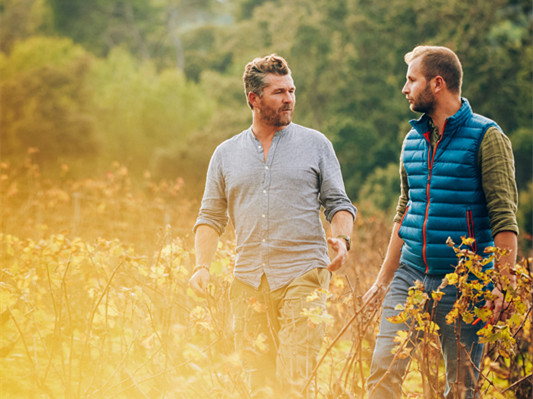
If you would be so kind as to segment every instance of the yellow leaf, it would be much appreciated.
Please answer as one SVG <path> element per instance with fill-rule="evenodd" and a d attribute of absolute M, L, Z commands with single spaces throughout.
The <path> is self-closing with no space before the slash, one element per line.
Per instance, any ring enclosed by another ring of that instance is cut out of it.
<path fill-rule="evenodd" d="M 401 313 L 396 316 L 391 316 L 386 319 L 392 323 L 397 324 L 405 323 L 408 319 L 408 317 L 405 313 Z"/>
<path fill-rule="evenodd" d="M 466 312 L 462 314 L 462 318 L 465 323 L 470 324 L 473 322 L 474 318 L 473 314 L 469 312 Z"/>
<path fill-rule="evenodd" d="M 440 301 L 441 300 L 444 293 L 439 291 L 434 291 L 433 290 L 432 295 L 433 300 L 438 301 Z"/>
<path fill-rule="evenodd" d="M 266 343 L 267 339 L 266 335 L 264 333 L 260 333 L 252 343 L 254 348 L 258 350 L 263 353 L 267 351 L 268 347 Z"/>
<path fill-rule="evenodd" d="M 333 278 L 332 282 L 334 287 L 341 289 L 345 287 L 345 279 L 337 275 L 334 275 Z"/>
<path fill-rule="evenodd" d="M 492 310 L 486 307 L 481 307 L 483 308 L 476 308 L 474 311 L 475 315 L 479 318 L 484 322 L 488 321 L 492 316 Z"/>
<path fill-rule="evenodd" d="M 449 273 L 448 275 L 447 273 L 445 277 L 450 285 L 454 285 L 456 284 L 458 280 L 458 276 L 457 273 Z"/>
<path fill-rule="evenodd" d="M 306 302 L 312 302 L 316 300 L 320 299 L 321 296 L 319 290 L 317 289 L 310 295 L 306 297 Z"/>
<path fill-rule="evenodd" d="M 456 319 L 458 316 L 459 312 L 457 308 L 455 306 L 446 316 L 446 323 L 449 324 L 453 324 Z"/>
<path fill-rule="evenodd" d="M 465 238 L 467 237 L 460 237 L 462 238 L 462 242 L 465 246 L 466 245 L 470 246 L 475 243 L 475 239 L 471 237 Z"/>
<path fill-rule="evenodd" d="M 262 313 L 266 311 L 266 308 L 264 304 L 259 301 L 256 297 L 249 297 L 248 299 L 247 297 L 247 302 L 248 306 L 256 312 L 258 313 Z"/>
<path fill-rule="evenodd" d="M 317 325 L 322 323 L 327 324 L 332 324 L 334 321 L 333 317 L 329 314 L 321 307 L 317 306 L 312 308 L 304 308 L 300 314 L 305 317 L 307 317 L 309 322 L 313 325 Z"/>

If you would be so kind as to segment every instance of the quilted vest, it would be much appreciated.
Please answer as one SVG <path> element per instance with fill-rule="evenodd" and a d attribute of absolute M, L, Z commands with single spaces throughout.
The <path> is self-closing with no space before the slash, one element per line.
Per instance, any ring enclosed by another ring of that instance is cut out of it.
<path fill-rule="evenodd" d="M 411 121 L 412 129 L 405 138 L 403 152 L 403 162 L 408 176 L 409 188 L 409 199 L 405 213 L 400 226 L 399 235 L 404 241 L 401 256 L 401 262 L 429 274 L 443 274 L 453 272 L 458 259 L 453 249 L 445 243 L 449 236 L 458 246 L 462 241 L 461 237 L 471 237 L 475 239 L 472 249 L 482 255 L 485 248 L 493 245 L 487 208 L 481 180 L 481 172 L 478 165 L 478 151 L 486 130 L 491 126 L 497 126 L 495 122 L 478 114 L 474 114 L 467 100 L 463 98 L 460 110 L 446 121 L 442 136 L 433 151 L 429 138 L 428 116 L 424 115 L 420 119 Z"/>

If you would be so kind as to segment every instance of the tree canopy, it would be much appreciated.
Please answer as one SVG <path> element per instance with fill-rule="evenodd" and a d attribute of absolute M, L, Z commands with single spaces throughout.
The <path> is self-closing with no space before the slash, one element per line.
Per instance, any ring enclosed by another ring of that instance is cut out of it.
<path fill-rule="evenodd" d="M 525 191 L 532 178 L 532 76 L 533 54 L 531 30 L 533 18 L 531 3 L 523 0 L 439 0 L 399 1 L 377 0 L 297 0 L 290 2 L 275 0 L 133 0 L 2 0 L 0 4 L 2 29 L 0 46 L 2 159 L 20 160 L 28 147 L 39 147 L 43 167 L 54 168 L 57 161 L 80 163 L 79 172 L 97 169 L 114 160 L 127 164 L 133 171 L 183 177 L 197 194 L 200 190 L 211 152 L 219 142 L 247 128 L 252 119 L 243 94 L 241 78 L 244 65 L 252 58 L 275 52 L 289 60 L 297 88 L 296 122 L 323 131 L 333 142 L 342 167 L 348 193 L 354 201 L 374 198 L 374 203 L 394 204 L 394 195 L 367 188 L 383 180 L 397 165 L 402 139 L 408 128 L 407 121 L 418 116 L 410 112 L 401 91 L 407 70 L 402 56 L 418 44 L 446 45 L 460 56 L 464 70 L 463 95 L 469 99 L 474 111 L 495 119 L 514 143 L 519 188 Z"/>

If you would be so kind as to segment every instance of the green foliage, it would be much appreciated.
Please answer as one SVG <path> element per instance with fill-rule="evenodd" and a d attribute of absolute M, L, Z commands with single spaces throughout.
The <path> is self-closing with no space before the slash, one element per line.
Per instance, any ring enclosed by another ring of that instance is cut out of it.
<path fill-rule="evenodd" d="M 531 165 L 533 150 L 533 129 L 524 127 L 519 129 L 511 136 L 511 140 L 513 148 L 513 152 L 515 157 L 515 169 L 517 185 L 520 190 L 527 190 L 530 183 L 533 182 L 533 168 L 532 170 Z M 527 231 L 531 233 L 531 229 Z"/>
<path fill-rule="evenodd" d="M 486 2 L 479 2 L 478 14 L 481 25 L 478 29 L 483 29 L 489 34 L 476 37 L 477 29 L 470 34 L 469 43 L 458 43 L 458 50 L 465 50 L 465 56 L 461 57 L 464 67 L 465 80 L 464 89 L 465 95 L 470 98 L 476 112 L 483 114 L 497 121 L 507 134 L 512 136 L 517 129 L 530 126 L 533 97 L 531 93 L 531 81 L 533 74 L 533 57 L 531 29 L 531 20 L 527 17 L 531 12 L 531 5 L 524 2 L 509 2 L 500 0 L 499 5 L 490 7 Z M 518 103 L 517 98 L 521 99 Z"/>
<path fill-rule="evenodd" d="M 3 105 L 0 115 L 3 133 L 1 150 L 3 158 L 13 160 L 22 159 L 30 147 L 39 149 L 38 159 L 42 167 L 57 168 L 57 161 L 71 163 L 93 162 L 91 166 L 108 165 L 114 160 L 127 164 L 137 176 L 147 170 L 157 171 L 164 175 L 179 175 L 174 171 L 162 170 L 158 153 L 172 149 L 172 157 L 188 147 L 188 139 L 193 132 L 198 132 L 210 119 L 214 109 L 214 102 L 201 91 L 197 84 L 187 81 L 182 72 L 175 70 L 157 71 L 150 62 L 139 63 L 128 52 L 119 49 L 113 50 L 106 59 L 97 59 L 68 39 L 39 38 L 35 37 L 16 44 L 8 56 L 0 57 L 0 71 L 3 77 L 0 88 Z M 184 168 L 195 166 L 195 160 L 190 160 Z"/>
<path fill-rule="evenodd" d="M 149 170 L 161 172 L 158 157 L 160 152 L 172 149 L 174 155 L 187 147 L 189 136 L 200 129 L 210 119 L 214 106 L 210 98 L 206 96 L 197 84 L 187 81 L 179 70 L 166 70 L 158 72 L 152 64 L 147 62 L 139 64 L 127 51 L 116 49 L 111 52 L 107 58 L 98 60 L 95 64 L 90 78 L 91 86 L 95 87 L 93 98 L 100 140 L 106 144 L 106 163 L 116 160 L 127 165 L 137 174 Z M 194 161 L 187 166 L 194 167 Z M 165 175 L 171 175 L 170 171 L 166 171 Z M 179 175 L 174 170 L 173 177 Z"/>
<path fill-rule="evenodd" d="M 321 130 L 334 141 L 350 198 L 360 200 L 363 185 L 377 170 L 397 161 L 402 139 L 408 129 L 407 121 L 418 116 L 410 112 L 401 91 L 406 71 L 403 55 L 417 44 L 447 45 L 458 53 L 464 67 L 464 96 L 469 98 L 474 111 L 495 119 L 514 143 L 519 190 L 525 190 L 533 175 L 531 145 L 533 50 L 531 33 L 531 3 L 521 0 L 474 1 L 446 0 L 395 1 L 381 0 L 299 0 L 294 2 L 234 0 L 230 1 L 146 0 L 123 1 L 7 0 L 2 1 L 2 80 L 9 84 L 17 104 L 45 103 L 43 111 L 3 114 L 2 127 L 7 137 L 3 152 L 22 160 L 30 140 L 52 159 L 64 160 L 69 152 L 78 157 L 80 145 L 95 156 L 90 160 L 84 157 L 85 172 L 117 160 L 128 165 L 132 173 L 139 174 L 147 169 L 166 177 L 184 177 L 196 196 L 215 143 L 247 128 L 250 120 L 240 81 L 245 63 L 254 57 L 276 52 L 289 60 L 297 87 L 296 122 Z M 38 34 L 67 37 L 87 50 L 55 37 L 40 45 L 24 40 Z M 30 83 L 22 72 L 36 67 L 53 69 L 52 77 L 38 70 Z M 42 125 L 45 135 L 36 133 Z"/>
<path fill-rule="evenodd" d="M 35 35 L 48 34 L 52 34 L 52 13 L 48 5 L 46 0 L 0 0 L 0 25 L 3 29 L 0 29 L 0 51 L 5 52 L 9 52 L 17 41 L 22 40 Z"/>
<path fill-rule="evenodd" d="M 34 70 L 48 67 L 65 67 L 79 59 L 85 57 L 93 57 L 80 46 L 73 43 L 71 39 L 65 38 L 54 38 L 37 36 L 26 39 L 28 40 L 19 41 L 8 54 L 3 57 L 1 66 L 2 79 L 10 79 L 19 74 L 31 74 Z"/>
<path fill-rule="evenodd" d="M 98 56 L 103 56 L 116 46 L 124 46 L 140 58 L 149 58 L 149 52 L 147 38 L 158 25 L 157 9 L 153 7 L 150 1 L 140 0 L 133 0 L 129 2 L 97 0 L 47 0 L 54 14 L 54 27 L 57 33 L 72 38 L 75 42 L 83 45 Z"/>
<path fill-rule="evenodd" d="M 391 163 L 385 168 L 377 168 L 374 172 L 369 175 L 361 189 L 358 198 L 358 204 L 365 209 L 369 209 L 386 211 L 392 213 L 397 205 L 400 188 L 399 167 L 397 163 Z"/>
<path fill-rule="evenodd" d="M 2 141 L 1 154 L 4 159 L 15 160 L 23 158 L 29 148 L 39 148 L 39 160 L 43 163 L 57 162 L 58 158 L 63 160 L 84 157 L 95 152 L 97 147 L 94 135 L 94 120 L 89 108 L 89 88 L 84 84 L 93 57 L 68 39 L 55 39 L 35 37 L 16 44 L 9 56 L 0 58 L 0 72 L 3 78 L 0 84 L 0 94 L 2 105 L 0 112 L 0 122 L 2 126 Z"/>

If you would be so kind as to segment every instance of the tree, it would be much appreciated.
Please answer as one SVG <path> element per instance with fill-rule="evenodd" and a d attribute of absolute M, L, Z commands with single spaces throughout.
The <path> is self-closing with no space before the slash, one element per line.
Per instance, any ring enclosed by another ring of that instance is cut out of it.
<path fill-rule="evenodd" d="M 124 46 L 141 59 L 150 59 L 150 50 L 148 39 L 158 25 L 157 20 L 158 14 L 149 1 L 141 0 L 122 1 L 90 0 L 48 0 L 54 14 L 54 26 L 57 33 L 69 37 L 77 43 L 81 44 L 97 56 L 105 56 L 113 47 Z"/>
<path fill-rule="evenodd" d="M 99 140 L 105 147 L 105 163 L 116 161 L 126 164 L 135 174 L 159 168 L 157 159 L 161 153 L 168 153 L 171 149 L 174 154 L 187 147 L 188 138 L 210 120 L 213 110 L 213 102 L 197 84 L 186 80 L 183 72 L 173 69 L 169 69 L 158 72 L 153 63 L 147 62 L 139 62 L 125 50 L 115 49 L 106 58 L 96 60 L 90 75 L 90 85 L 95 88 L 93 95 L 93 106 Z M 174 177 L 181 176 L 181 170 L 174 170 Z"/>
<path fill-rule="evenodd" d="M 49 33 L 52 31 L 52 14 L 45 0 L 0 0 L 0 51 L 5 52 L 9 52 L 16 41 L 25 39 L 33 35 Z"/>
<path fill-rule="evenodd" d="M 3 78 L 0 87 L 1 102 L 0 121 L 2 128 L 2 139 L 1 154 L 4 159 L 21 159 L 29 147 L 39 148 L 38 160 L 44 165 L 57 162 L 58 159 L 71 159 L 84 158 L 95 153 L 97 146 L 94 136 L 94 120 L 89 110 L 89 90 L 85 84 L 88 71 L 93 58 L 80 47 L 75 45 L 69 39 L 56 39 L 35 37 L 15 44 L 10 54 L 0 58 L 0 72 Z"/>
<path fill-rule="evenodd" d="M 533 60 L 531 4 L 523 0 L 470 1 L 450 0 L 420 0 L 415 3 L 407 0 L 297 0 L 292 2 L 233 0 L 229 1 L 153 0 L 112 1 L 94 0 L 49 0 L 50 17 L 58 34 L 69 36 L 76 43 L 81 43 L 99 58 L 97 69 L 102 72 L 90 86 L 95 90 L 94 104 L 97 124 L 106 121 L 98 131 L 99 140 L 115 148 L 109 153 L 118 154 L 131 146 L 138 148 L 128 153 L 129 160 L 141 153 L 144 165 L 154 161 L 146 153 L 158 149 L 158 159 L 180 158 L 205 170 L 207 164 L 197 150 L 191 150 L 197 137 L 208 141 L 210 150 L 216 140 L 236 133 L 247 125 L 249 115 L 242 93 L 241 77 L 244 65 L 253 58 L 275 52 L 285 57 L 291 66 L 297 89 L 296 122 L 321 130 L 333 141 L 340 161 L 350 197 L 356 200 L 362 186 L 374 171 L 398 160 L 402 138 L 409 129 L 408 120 L 418 116 L 410 112 L 401 91 L 407 70 L 402 56 L 418 44 L 446 45 L 456 51 L 462 61 L 465 75 L 463 92 L 477 112 L 495 119 L 511 139 L 531 133 Z M 165 102 L 178 101 L 166 89 L 180 86 L 180 90 L 201 89 L 204 96 L 183 105 L 185 116 L 210 115 L 208 123 L 176 122 Z M 532 174 L 531 156 L 522 145 L 514 150 L 519 167 L 519 186 L 523 188 Z M 15 10 L 31 3 L 47 21 L 44 0 L 4 0 L 5 9 L 15 16 Z M 169 130 L 180 131 L 181 143 L 167 134 Z M 220 83 L 227 92 L 217 92 Z M 141 117 L 148 107 L 150 116 Z M 181 71 L 174 75 L 165 70 Z"/>

